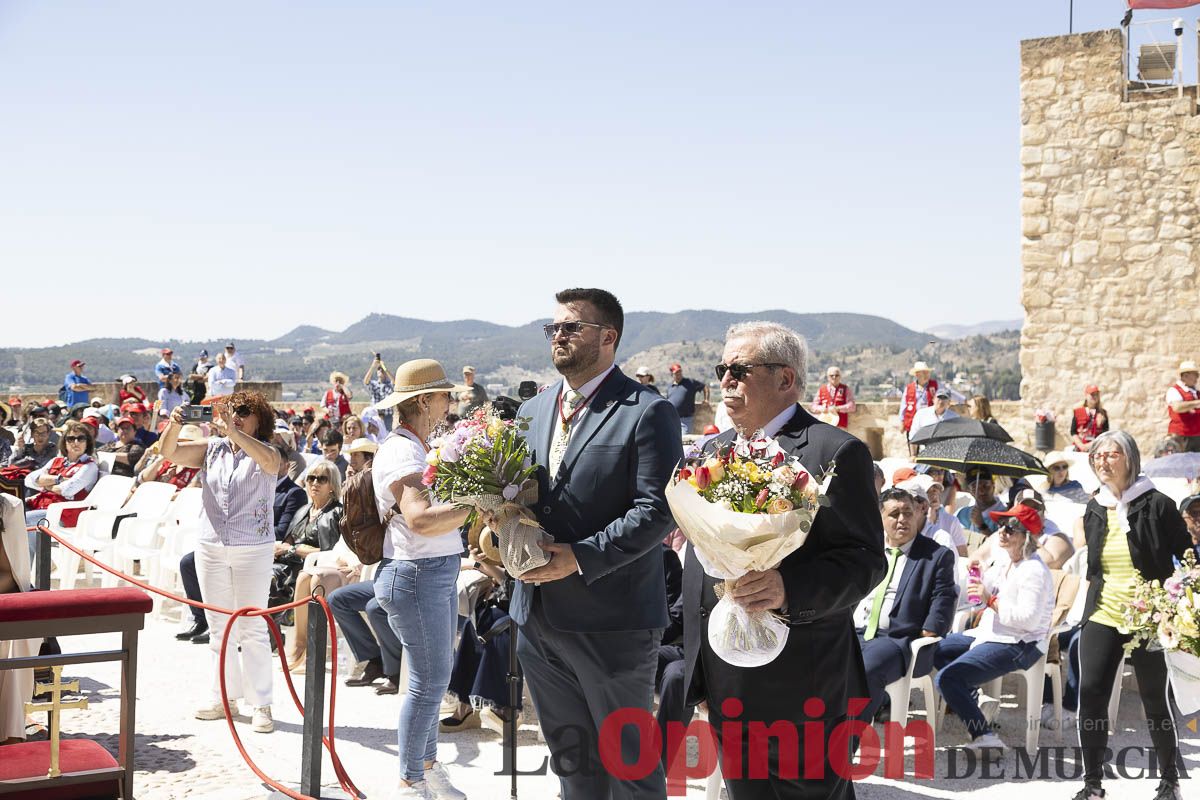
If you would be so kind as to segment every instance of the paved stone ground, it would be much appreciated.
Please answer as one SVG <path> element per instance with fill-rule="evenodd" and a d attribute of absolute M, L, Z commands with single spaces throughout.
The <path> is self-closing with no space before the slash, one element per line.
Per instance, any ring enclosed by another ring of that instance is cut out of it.
<path fill-rule="evenodd" d="M 208 648 L 174 641 L 177 624 L 151 619 L 141 638 L 137 715 L 137 797 L 141 800 L 252 800 L 273 794 L 252 773 L 237 753 L 224 721 L 204 722 L 193 719 L 192 710 L 206 699 L 211 669 Z M 967 796 L 980 800 L 1011 799 L 1014 780 L 1021 780 L 1022 800 L 1067 799 L 1078 789 L 1078 781 L 1053 778 L 1030 781 L 1020 777 L 1016 755 L 1010 752 L 987 776 L 949 777 L 947 749 L 966 740 L 961 725 L 950 719 L 939 733 L 935 777 L 931 780 L 885 780 L 882 767 L 858 784 L 857 795 L 864 800 L 900 800 L 919 797 L 944 798 Z M 387 797 L 398 776 L 395 733 L 400 697 L 378 697 L 370 689 L 338 687 L 338 752 L 355 783 L 371 798 Z M 443 737 L 439 753 L 456 784 L 474 799 L 508 798 L 509 778 L 495 774 L 501 767 L 501 736 L 485 728 Z M 274 734 L 251 733 L 246 715 L 235 722 L 250 754 L 267 774 L 295 787 L 299 779 L 302 719 L 286 695 L 281 673 L 277 672 Z M 91 705 L 86 711 L 64 711 L 64 729 L 69 735 L 93 737 L 116 751 L 119 671 L 114 663 L 68 667 L 65 677 L 79 678 Z M 1149 744 L 1144 722 L 1137 722 L 1141 708 L 1129 677 L 1123 697 L 1116 747 Z M 1012 694 L 1017 685 L 1006 683 L 999 732 L 1011 745 L 1023 738 L 1023 722 Z M 530 722 L 520 728 L 519 768 L 532 770 L 548 755 Z M 522 798 L 556 798 L 558 781 L 548 776 L 521 776 L 518 789 Z M 1107 784 L 1110 798 L 1152 798 L 1154 780 L 1119 780 Z M 1069 749 L 1076 743 L 1073 733 L 1062 739 L 1054 732 L 1043 732 L 1042 746 L 1068 746 L 1063 756 L 1050 755 L 1051 773 L 1058 762 L 1069 777 L 1076 763 Z M 1189 771 L 1200 771 L 1200 734 L 1182 728 L 1181 748 Z M 62 641 L 73 652 L 114 645 L 117 640 L 99 635 Z M 323 773 L 327 797 L 341 797 L 327 759 Z M 1184 798 L 1200 798 L 1200 782 L 1184 781 Z M 688 782 L 688 797 L 703 798 L 703 781 Z M 1145 766 L 1146 758 L 1135 753 L 1127 762 L 1134 773 Z M 296 676 L 297 691 L 303 693 L 303 677 Z"/>

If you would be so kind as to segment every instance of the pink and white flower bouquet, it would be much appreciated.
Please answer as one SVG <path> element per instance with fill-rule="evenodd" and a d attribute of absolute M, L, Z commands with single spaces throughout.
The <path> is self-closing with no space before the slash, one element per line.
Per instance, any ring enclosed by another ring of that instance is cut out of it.
<path fill-rule="evenodd" d="M 527 444 L 522 432 L 529 428 L 526 420 L 502 420 L 488 404 L 456 423 L 452 430 L 435 442 L 428 455 L 423 482 L 438 499 L 496 517 L 499 555 L 507 571 L 515 577 L 549 562 L 549 558 L 539 546 L 540 542 L 551 538 L 540 526 L 530 508 L 537 500 L 536 468 L 531 464 Z"/>
<path fill-rule="evenodd" d="M 1147 581 L 1137 574 L 1133 599 L 1124 610 L 1125 628 L 1134 636 L 1126 646 L 1127 654 L 1141 643 L 1148 643 L 1151 648 L 1161 647 L 1167 662 L 1171 683 L 1178 706 L 1185 715 L 1200 711 L 1200 570 L 1194 553 L 1190 548 L 1181 562 L 1176 559 L 1176 568 L 1172 576 L 1163 581 Z"/>

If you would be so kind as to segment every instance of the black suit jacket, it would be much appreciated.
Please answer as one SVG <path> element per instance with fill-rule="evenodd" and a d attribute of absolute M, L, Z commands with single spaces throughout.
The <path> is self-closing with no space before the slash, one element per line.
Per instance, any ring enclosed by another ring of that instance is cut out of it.
<path fill-rule="evenodd" d="M 278 480 L 275 492 L 273 507 L 273 521 L 276 541 L 282 542 L 286 537 L 293 519 L 298 511 L 308 503 L 308 496 L 304 489 L 299 486 L 287 476 L 283 476 Z"/>
<path fill-rule="evenodd" d="M 887 629 L 879 634 L 905 642 L 904 656 L 906 670 L 911 656 L 910 644 L 927 630 L 943 637 L 951 627 L 957 603 L 957 585 L 955 579 L 956 554 L 928 537 L 918 534 L 912 541 L 889 615 Z M 932 664 L 932 650 L 927 648 L 922 651 L 915 675 L 927 674 Z"/>
<path fill-rule="evenodd" d="M 559 413 L 560 381 L 522 405 L 518 414 L 531 420 L 526 437 L 537 472 L 539 495 L 535 508 L 539 523 L 558 543 L 570 543 L 582 572 L 537 587 L 517 581 L 510 609 L 511 617 L 520 625 L 526 624 L 535 594 L 540 594 L 547 620 L 557 631 L 600 632 L 663 629 L 668 623 L 661 543 L 674 524 L 665 496 L 666 485 L 683 454 L 679 419 L 673 405 L 614 368 L 603 382 L 573 432 L 556 475 L 549 475 L 547 466 Z"/>
<path fill-rule="evenodd" d="M 882 524 L 874 487 L 873 463 L 866 445 L 845 431 L 818 421 L 798 404 L 792 417 L 775 436 L 781 447 L 796 457 L 819 480 L 833 463 L 836 471 L 827 495 L 831 505 L 820 509 L 805 544 L 782 561 L 779 568 L 786 588 L 789 637 L 782 653 L 773 662 L 757 668 L 740 668 L 726 664 L 707 650 L 707 617 L 716 600 L 713 588 L 717 581 L 705 575 L 692 547 L 688 548 L 684 572 L 685 685 L 689 687 L 689 700 L 708 700 L 710 708 L 719 708 L 724 698 L 737 697 L 744 705 L 743 720 L 808 720 L 801 707 L 810 696 L 825 701 L 825 718 L 846 716 L 848 698 L 868 696 L 862 657 L 852 619 L 853 608 L 882 580 L 885 570 Z M 736 436 L 731 430 L 708 442 L 708 450 L 728 445 Z"/>

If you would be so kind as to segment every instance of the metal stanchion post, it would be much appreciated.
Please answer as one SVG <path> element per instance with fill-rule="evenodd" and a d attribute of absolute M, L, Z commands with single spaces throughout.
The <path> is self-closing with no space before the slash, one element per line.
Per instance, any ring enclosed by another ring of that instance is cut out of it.
<path fill-rule="evenodd" d="M 36 561 L 35 588 L 39 590 L 50 590 L 51 558 L 51 540 L 49 536 L 39 529 L 34 532 L 37 537 L 36 544 Z"/>
<path fill-rule="evenodd" d="M 322 739 L 324 714 L 325 664 L 327 644 L 328 623 L 321 605 L 315 599 L 308 602 L 308 636 L 307 640 L 302 755 L 301 793 L 318 799 L 321 795 Z"/>

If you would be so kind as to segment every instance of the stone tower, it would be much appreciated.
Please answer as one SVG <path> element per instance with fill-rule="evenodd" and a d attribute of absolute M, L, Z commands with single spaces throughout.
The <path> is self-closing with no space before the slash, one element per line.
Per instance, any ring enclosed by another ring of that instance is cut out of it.
<path fill-rule="evenodd" d="M 1085 385 L 1098 384 L 1113 427 L 1131 431 L 1148 459 L 1167 429 L 1165 393 L 1181 360 L 1200 359 L 1200 127 L 1194 86 L 1181 99 L 1173 92 L 1124 96 L 1123 39 L 1119 30 L 1023 41 L 1021 49 L 1022 301 L 1026 313 L 1021 342 L 1023 423 L 1031 420 L 1036 408 L 1051 408 L 1057 415 L 1058 446 L 1068 443 L 1071 410 L 1081 402 Z"/>

